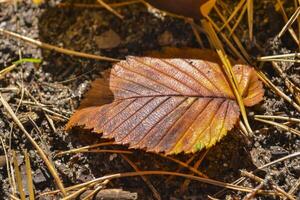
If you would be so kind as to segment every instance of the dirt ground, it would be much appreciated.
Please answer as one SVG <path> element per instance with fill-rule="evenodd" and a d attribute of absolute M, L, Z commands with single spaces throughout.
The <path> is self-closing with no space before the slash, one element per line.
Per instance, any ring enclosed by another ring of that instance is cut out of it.
<path fill-rule="evenodd" d="M 66 187 L 109 174 L 135 171 L 121 155 L 112 153 L 82 153 L 53 158 L 55 153 L 102 141 L 98 136 L 78 130 L 68 134 L 63 130 L 67 120 L 78 106 L 91 81 L 98 77 L 100 72 L 110 67 L 112 63 L 75 57 L 37 48 L 8 37 L 0 36 L 0 71 L 20 58 L 39 58 L 43 60 L 41 64 L 24 63 L 0 79 L 0 91 L 35 140 L 52 159 Z M 82 52 L 122 59 L 127 55 L 142 55 L 149 51 L 157 51 L 166 46 L 179 47 L 199 47 L 190 25 L 183 20 L 151 13 L 141 4 L 135 4 L 116 9 L 125 17 L 122 21 L 107 10 L 94 8 L 57 7 L 59 1 L 51 0 L 38 6 L 27 0 L 14 4 L 0 4 L 0 28 L 16 32 L 22 35 L 55 45 Z M 211 178 L 229 183 L 241 177 L 240 170 L 252 171 L 258 167 L 284 156 L 300 151 L 300 138 L 294 134 L 254 121 L 253 114 L 286 115 L 298 119 L 300 115 L 291 105 L 276 95 L 271 90 L 266 89 L 264 102 L 248 110 L 251 126 L 257 131 L 249 144 L 236 128 L 232 131 L 208 152 L 198 169 Z M 253 59 L 259 55 L 271 55 L 295 52 L 298 48 L 287 33 L 281 40 L 273 39 L 285 24 L 282 17 L 274 8 L 276 0 L 265 0 L 255 4 L 254 35 L 257 46 L 250 43 L 246 33 L 240 31 L 240 39 Z M 17 153 L 22 175 L 25 176 L 24 148 L 30 153 L 35 190 L 37 194 L 56 189 L 55 184 L 45 165 L 28 140 L 15 124 L 0 103 L 0 135 L 4 143 Z M 173 178 L 169 180 L 167 176 L 148 176 L 148 178 L 163 199 L 208 199 L 208 195 L 212 196 L 223 188 L 193 181 L 186 188 L 182 187 L 186 179 L 180 178 Z M 257 175 L 268 180 L 267 184 L 275 183 L 287 192 L 296 184 L 300 176 L 300 160 L 298 157 L 279 162 L 261 171 Z M 142 170 L 156 170 L 177 171 L 179 165 L 165 158 L 142 151 L 135 151 L 129 158 Z M 112 180 L 106 187 L 120 189 L 136 193 L 139 199 L 155 199 L 153 193 L 140 177 L 133 177 Z M 7 195 L 12 193 L 7 174 L 7 169 L 4 164 L 0 169 L 0 199 L 10 199 Z M 284 93 L 289 94 L 283 80 L 269 64 L 265 64 L 262 70 Z M 279 63 L 285 74 L 300 87 L 300 70 L 299 65 Z M 223 199 L 242 199 L 246 194 L 238 191 L 225 190 L 218 198 Z M 33 97 L 60 116 L 47 112 L 32 103 Z M 241 185 L 253 188 L 257 186 L 256 182 L 247 179 Z M 185 162 L 193 155 L 179 155 L 175 157 Z M 256 199 L 277 199 L 273 196 L 258 195 Z M 127 149 L 119 145 L 118 147 L 105 147 L 101 149 Z M 203 152 L 198 152 L 191 166 L 199 159 Z M 39 197 L 42 199 L 60 199 L 58 196 Z M 291 5 L 286 11 L 290 16 L 293 11 Z M 300 188 L 293 194 L 300 199 Z M 0 144 L 0 155 L 4 155 L 3 148 Z M 192 173 L 183 168 L 180 172 Z M 87 4 L 93 1 L 79 1 Z M 248 25 L 244 17 L 245 24 L 245 31 Z M 36 126 L 31 122 L 28 116 L 35 122 Z M 299 130 L 297 123 L 294 127 Z"/>

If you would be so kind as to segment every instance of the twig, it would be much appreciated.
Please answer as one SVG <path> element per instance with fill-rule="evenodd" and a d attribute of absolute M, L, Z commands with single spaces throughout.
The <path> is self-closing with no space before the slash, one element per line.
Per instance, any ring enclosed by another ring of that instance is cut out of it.
<path fill-rule="evenodd" d="M 56 171 L 54 166 L 52 164 L 48 159 L 46 155 L 36 142 L 34 140 L 24 127 L 15 114 L 10 106 L 2 96 L 1 92 L 0 95 L 0 100 L 2 104 L 6 110 L 12 118 L 14 122 L 18 125 L 21 130 L 26 136 L 34 147 L 35 147 L 38 153 L 42 159 L 45 163 L 54 179 L 58 187 L 64 196 L 66 196 L 66 192 L 64 188 L 63 184 L 60 179 L 59 176 Z"/>
<path fill-rule="evenodd" d="M 90 54 L 80 52 L 59 47 L 30 38 L 16 33 L 5 30 L 1 28 L 0 29 L 0 34 L 10 36 L 24 41 L 36 46 L 49 50 L 54 51 L 72 56 L 81 57 L 98 60 L 113 62 L 117 62 L 121 60 L 113 58 L 102 56 L 101 56 Z"/>

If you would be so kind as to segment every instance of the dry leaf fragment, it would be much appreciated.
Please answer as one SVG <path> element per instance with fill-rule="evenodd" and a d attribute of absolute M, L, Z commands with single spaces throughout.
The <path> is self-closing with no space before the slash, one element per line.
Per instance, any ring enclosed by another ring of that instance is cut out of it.
<path fill-rule="evenodd" d="M 174 154 L 182 152 L 189 153 L 195 152 L 204 148 L 209 148 L 222 138 L 235 124 L 238 120 L 240 111 L 234 95 L 220 65 L 207 61 L 195 59 L 164 59 L 148 57 L 127 57 L 126 60 L 116 63 L 111 70 L 108 84 L 101 85 L 106 82 L 102 79 L 97 81 L 98 86 L 93 89 L 108 86 L 114 96 L 113 102 L 105 105 L 88 107 L 76 111 L 67 125 L 67 129 L 77 126 L 82 126 L 86 129 L 91 129 L 97 133 L 102 133 L 103 138 L 114 138 L 117 144 L 128 144 L 132 148 L 142 148 L 154 152 L 164 152 L 168 154 Z M 262 84 L 258 79 L 254 69 L 245 65 L 235 65 L 233 71 L 236 76 L 245 106 L 251 106 L 261 101 L 263 96 Z"/>
<path fill-rule="evenodd" d="M 103 49 L 111 49 L 117 47 L 121 43 L 121 39 L 119 35 L 111 29 L 107 31 L 98 36 L 95 36 L 95 42 L 98 48 Z"/>

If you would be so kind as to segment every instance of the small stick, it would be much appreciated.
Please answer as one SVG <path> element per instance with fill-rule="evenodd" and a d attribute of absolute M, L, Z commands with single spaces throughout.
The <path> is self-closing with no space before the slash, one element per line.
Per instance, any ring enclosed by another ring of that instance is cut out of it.
<path fill-rule="evenodd" d="M 123 20 L 125 18 L 123 16 L 116 11 L 109 5 L 102 0 L 97 0 L 98 3 L 106 9 L 115 15 L 119 18 Z"/>
<path fill-rule="evenodd" d="M 58 187 L 64 196 L 67 194 L 64 188 L 63 184 L 60 179 L 58 174 L 57 173 L 55 168 L 52 164 L 48 159 L 47 156 L 27 131 L 23 125 L 19 120 L 10 106 L 2 96 L 1 92 L 0 95 L 0 101 L 6 110 L 12 118 L 14 122 L 18 125 L 21 130 L 26 136 L 32 144 L 36 149 L 38 153 L 45 163 L 54 179 Z"/>
<path fill-rule="evenodd" d="M 59 47 L 30 38 L 16 33 L 5 30 L 1 28 L 0 29 L 0 34 L 9 36 L 22 40 L 26 42 L 44 49 L 51 50 L 68 55 L 79 57 L 81 57 L 98 60 L 113 62 L 117 62 L 121 60 L 113 58 L 108 57 L 95 55 L 86 53 L 84 53 L 72 50 Z"/>

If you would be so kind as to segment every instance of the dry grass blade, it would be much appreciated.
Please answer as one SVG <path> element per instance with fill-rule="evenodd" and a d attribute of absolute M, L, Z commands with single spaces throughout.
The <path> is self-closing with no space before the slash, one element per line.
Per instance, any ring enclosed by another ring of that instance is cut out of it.
<path fill-rule="evenodd" d="M 219 50 L 217 50 L 218 53 L 224 65 L 224 70 L 229 80 L 229 82 L 233 90 L 235 96 L 239 105 L 243 119 L 247 132 L 248 136 L 251 136 L 253 131 L 252 130 L 248 121 L 248 120 L 245 107 L 242 99 L 241 94 L 239 90 L 237 81 L 235 76 L 232 70 L 232 67 L 227 57 Z"/>
<path fill-rule="evenodd" d="M 42 41 L 35 40 L 31 38 L 12 32 L 0 28 L 0 34 L 9 36 L 22 40 L 31 44 L 48 50 L 52 50 L 61 53 L 66 54 L 72 56 L 80 57 L 98 60 L 113 62 L 116 62 L 120 60 L 116 59 L 107 57 L 84 53 L 72 50 L 66 49 L 49 44 L 41 42 Z"/>
<path fill-rule="evenodd" d="M 27 178 L 27 182 L 29 194 L 29 200 L 34 200 L 35 198 L 33 185 L 32 172 L 31 168 L 30 159 L 28 154 L 26 150 L 24 153 L 25 158 L 26 174 Z"/>
<path fill-rule="evenodd" d="M 291 24 L 295 23 L 294 22 L 298 17 L 300 13 L 300 7 L 298 7 L 295 12 L 288 21 L 282 29 L 277 36 L 278 38 L 282 37 L 282 36 L 286 31 L 287 30 L 290 28 Z"/>
<path fill-rule="evenodd" d="M 156 198 L 154 199 L 160 200 L 162 199 L 160 195 L 159 194 L 159 193 L 153 185 L 145 176 L 141 176 L 141 177 L 146 184 L 147 184 L 148 188 L 152 191 L 153 195 Z M 140 172 L 140 169 L 126 156 L 121 154 L 122 158 L 137 172 Z"/>
<path fill-rule="evenodd" d="M 0 95 L 0 101 L 6 110 L 12 118 L 14 122 L 18 125 L 21 130 L 26 136 L 34 147 L 35 147 L 38 153 L 42 159 L 45 163 L 54 179 L 58 187 L 61 191 L 64 196 L 66 196 L 66 193 L 63 184 L 60 179 L 59 176 L 56 171 L 54 166 L 53 165 L 49 160 L 47 157 L 47 156 L 27 131 L 19 120 L 10 106 L 2 96 L 1 92 Z"/>
<path fill-rule="evenodd" d="M 98 3 L 103 7 L 115 15 L 119 18 L 123 20 L 125 18 L 123 16 L 116 11 L 109 5 L 102 0 L 97 0 Z"/>
<path fill-rule="evenodd" d="M 272 121 L 262 119 L 258 118 L 254 118 L 255 120 L 268 124 L 273 125 L 280 128 L 284 130 L 295 134 L 299 136 L 300 136 L 300 131 L 297 130 L 289 127 L 286 125 L 282 124 Z"/>
<path fill-rule="evenodd" d="M 19 167 L 19 164 L 17 158 L 16 153 L 17 152 L 13 151 L 13 162 L 15 174 L 17 185 L 17 186 L 21 200 L 26 200 L 25 194 L 22 182 L 22 179 Z"/>

